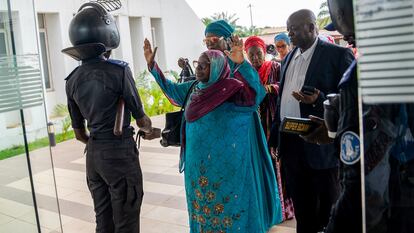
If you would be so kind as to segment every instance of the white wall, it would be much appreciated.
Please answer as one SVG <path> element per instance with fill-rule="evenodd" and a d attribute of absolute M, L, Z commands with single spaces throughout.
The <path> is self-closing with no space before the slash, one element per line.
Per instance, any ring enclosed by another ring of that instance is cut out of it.
<path fill-rule="evenodd" d="M 163 26 L 163 20 L 160 18 L 152 18 L 151 21 L 151 27 L 153 38 L 152 37 L 153 44 L 153 48 L 158 47 L 156 57 L 157 62 L 161 69 L 166 70 L 167 70 L 168 64 L 167 66 L 166 53 L 165 40 L 166 40 L 164 31 Z M 169 39 L 171 38 L 166 37 Z"/>
<path fill-rule="evenodd" d="M 117 15 L 116 20 L 118 27 L 119 32 L 121 36 L 120 37 L 120 45 L 114 52 L 115 56 L 114 58 L 122 60 L 128 62 L 129 64 L 133 64 L 133 58 L 132 43 L 131 39 L 130 30 L 129 17 L 125 15 Z M 131 65 L 131 69 L 134 74 L 134 69 L 133 65 Z"/>
<path fill-rule="evenodd" d="M 65 63 L 64 55 L 63 57 L 61 51 L 63 44 L 61 30 L 61 24 L 60 15 L 57 13 L 45 13 L 45 24 L 46 28 L 49 47 L 50 72 L 52 80 L 52 90 L 46 92 L 46 97 L 48 101 L 46 103 L 49 114 L 53 109 L 56 103 L 62 103 L 66 102 L 66 95 L 62 88 L 66 85 L 64 79 L 66 75 L 66 70 L 64 66 L 61 65 Z"/>
<path fill-rule="evenodd" d="M 159 18 L 159 17 L 163 17 L 161 10 L 162 5 L 161 7 L 162 1 L 160 0 L 126 0 L 122 1 L 123 5 L 122 9 L 119 10 L 131 16 L 139 17 L 143 16 Z M 182 0 L 183 3 L 186 0 Z"/>
<path fill-rule="evenodd" d="M 202 42 L 204 31 L 204 25 L 184 0 L 122 0 L 123 8 L 113 13 L 116 17 L 121 35 L 121 45 L 115 52 L 115 57 L 127 61 L 135 75 L 147 69 L 143 53 L 143 42 L 145 37 L 153 41 L 151 27 L 155 29 L 155 37 L 156 43 L 159 47 L 157 59 L 163 69 L 179 71 L 176 60 L 180 57 L 186 57 L 192 60 L 197 59 L 200 53 L 205 50 Z M 47 91 L 45 95 L 47 112 L 50 117 L 55 105 L 61 103 L 66 104 L 65 82 L 64 80 L 79 63 L 60 52 L 64 48 L 72 46 L 69 39 L 68 30 L 70 22 L 80 6 L 89 0 L 35 0 L 35 14 L 31 8 L 32 0 L 12 0 L 12 5 L 18 54 L 37 54 L 38 50 L 36 40 L 36 21 L 33 17 L 39 13 L 44 13 L 46 17 L 46 27 L 49 45 L 50 67 L 53 86 L 53 90 Z M 38 107 L 24 111 L 29 124 L 28 128 L 33 132 L 37 132 L 39 127 L 44 127 L 46 119 L 42 119 L 42 112 Z M 0 133 L 2 137 L 8 135 L 12 138 L 20 129 L 6 129 L 12 118 L 19 122 L 16 113 L 9 114 L 0 114 Z M 0 10 L 8 12 L 2 4 Z M 4 149 L 4 142 L 0 147 Z M 18 136 L 14 142 L 18 142 Z"/>
<path fill-rule="evenodd" d="M 165 49 L 167 65 L 168 69 L 178 70 L 177 61 L 179 57 L 184 57 L 189 58 L 190 61 L 197 60 L 200 54 L 206 49 L 202 41 L 204 37 L 204 25 L 187 3 L 185 0 L 161 0 L 161 10 L 165 41 Z"/>
<path fill-rule="evenodd" d="M 33 3 L 29 0 L 17 0 L 15 1 L 11 1 L 11 8 L 13 12 L 13 25 L 15 33 L 16 50 L 18 55 L 27 54 L 37 54 L 37 44 L 32 42 L 36 40 L 36 23 L 34 17 L 33 9 L 31 7 Z"/>
<path fill-rule="evenodd" d="M 138 72 L 145 69 L 145 62 L 143 62 L 143 58 L 142 47 L 139 46 L 145 38 L 144 35 L 142 28 L 142 18 L 140 17 L 129 17 L 130 33 L 131 39 L 131 43 L 133 59 L 133 64 L 130 64 L 130 66 L 133 66 L 137 73 Z"/>

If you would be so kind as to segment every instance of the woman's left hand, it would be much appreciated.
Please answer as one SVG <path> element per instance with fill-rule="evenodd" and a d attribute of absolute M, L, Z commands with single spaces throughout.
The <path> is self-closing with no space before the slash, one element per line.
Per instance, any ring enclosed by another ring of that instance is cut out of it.
<path fill-rule="evenodd" d="M 243 40 L 241 39 L 236 35 L 231 37 L 231 41 L 232 41 L 229 45 L 231 49 L 230 51 L 224 51 L 224 52 L 229 58 L 229 59 L 233 61 L 234 63 L 239 64 L 243 63 L 245 59 L 244 60 L 243 47 Z"/>
<path fill-rule="evenodd" d="M 158 48 L 156 46 L 153 52 L 150 42 L 147 38 L 145 38 L 144 43 L 144 47 L 143 47 L 145 59 L 146 59 L 148 66 L 152 68 L 154 63 L 155 56 Z"/>

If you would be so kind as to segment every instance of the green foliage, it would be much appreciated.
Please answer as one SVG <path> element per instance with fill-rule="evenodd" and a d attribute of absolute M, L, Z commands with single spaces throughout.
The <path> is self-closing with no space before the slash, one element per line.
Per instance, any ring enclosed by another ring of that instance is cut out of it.
<path fill-rule="evenodd" d="M 201 19 L 201 20 L 206 27 L 208 25 L 212 22 L 214 21 L 212 19 L 208 17 L 205 17 Z"/>
<path fill-rule="evenodd" d="M 53 111 L 53 115 L 59 117 L 63 117 L 65 118 L 61 121 L 62 127 L 62 136 L 65 141 L 67 139 L 69 135 L 69 131 L 71 126 L 71 118 L 70 118 L 68 109 L 67 105 L 63 104 L 59 104 L 57 105 L 56 105 Z"/>
<path fill-rule="evenodd" d="M 234 34 L 239 36 L 240 37 L 246 37 L 254 35 L 258 35 L 262 32 L 261 31 L 260 29 L 255 27 L 256 26 L 250 27 L 246 27 L 238 25 L 237 26 L 237 22 L 239 19 L 235 13 L 234 14 L 230 14 L 227 12 L 220 12 L 216 13 L 210 17 L 208 17 L 202 18 L 202 21 L 206 26 L 212 22 L 218 20 L 224 20 L 226 21 L 235 28 L 235 30 Z"/>
<path fill-rule="evenodd" d="M 136 76 L 135 80 L 136 86 L 138 90 L 142 88 L 145 89 L 149 89 L 150 87 L 151 78 L 150 77 L 150 73 L 146 70 L 144 70 Z"/>
<path fill-rule="evenodd" d="M 318 13 L 317 20 L 317 24 L 319 28 L 319 29 L 323 29 L 324 27 L 330 23 L 331 23 L 331 20 L 328 7 L 327 1 L 323 1 L 325 2 L 322 2 L 319 9 L 321 11 Z"/>
<path fill-rule="evenodd" d="M 178 108 L 172 105 L 166 97 L 156 82 L 151 80 L 149 72 L 143 70 L 137 77 L 136 82 L 136 86 L 138 90 L 141 100 L 144 106 L 145 113 L 149 116 L 154 116 L 162 114 L 169 112 L 176 111 Z M 166 72 L 166 74 L 171 74 L 171 76 L 177 80 L 179 76 L 177 72 L 173 71 Z"/>
<path fill-rule="evenodd" d="M 170 74 L 171 74 L 171 76 L 176 80 L 174 81 L 178 81 L 180 77 L 178 73 L 179 72 L 173 71 L 175 70 L 171 70 L 167 72 Z"/>
<path fill-rule="evenodd" d="M 25 153 L 25 149 L 23 145 L 15 145 L 17 146 L 13 146 L 10 148 L 3 150 L 0 151 L 0 160 L 1 160 Z M 41 148 L 49 146 L 49 141 L 48 137 L 44 137 L 46 138 L 41 138 L 33 142 L 29 143 L 29 151 L 32 151 Z M 59 143 L 67 140 L 72 139 L 75 137 L 73 131 L 68 131 L 67 135 L 59 134 L 56 135 L 56 143 Z"/>
<path fill-rule="evenodd" d="M 224 20 L 234 27 L 238 26 L 237 25 L 237 22 L 239 19 L 235 13 L 231 14 L 230 14 L 227 12 L 217 12 L 219 13 L 215 13 L 210 17 L 208 17 L 202 18 L 202 21 L 206 26 L 212 22 L 218 20 Z"/>
<path fill-rule="evenodd" d="M 68 108 L 67 105 L 63 104 L 58 104 L 54 107 L 52 115 L 55 117 L 61 117 L 68 116 L 69 114 Z"/>
<path fill-rule="evenodd" d="M 251 27 L 237 26 L 235 31 L 234 34 L 239 36 L 240 37 L 247 37 L 255 35 L 260 35 L 261 31 L 261 29 L 254 27 L 256 26 Z"/>
<path fill-rule="evenodd" d="M 68 138 L 71 126 L 71 118 L 68 116 L 66 116 L 62 121 L 62 136 L 64 140 L 67 140 Z"/>

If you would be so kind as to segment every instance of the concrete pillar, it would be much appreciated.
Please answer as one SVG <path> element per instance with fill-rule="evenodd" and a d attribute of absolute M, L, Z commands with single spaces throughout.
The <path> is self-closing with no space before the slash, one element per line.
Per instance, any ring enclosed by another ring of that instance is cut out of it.
<path fill-rule="evenodd" d="M 134 61 L 133 65 L 137 74 L 147 69 L 147 65 L 144 56 L 143 49 L 144 43 L 144 39 L 147 38 L 151 42 L 153 41 L 152 37 L 151 28 L 151 19 L 148 17 L 130 17 L 131 39 L 133 55 L 133 59 Z"/>
<path fill-rule="evenodd" d="M 133 60 L 133 55 L 131 41 L 131 40 L 129 18 L 130 17 L 123 15 L 118 15 L 117 18 L 117 22 L 120 35 L 120 45 L 114 52 L 114 58 L 122 60 L 131 64 L 130 67 L 133 73 L 134 73 Z"/>

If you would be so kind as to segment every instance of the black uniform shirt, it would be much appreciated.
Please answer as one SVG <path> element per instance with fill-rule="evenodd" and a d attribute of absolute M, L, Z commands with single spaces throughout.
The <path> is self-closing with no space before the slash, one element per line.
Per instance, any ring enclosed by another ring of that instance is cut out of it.
<path fill-rule="evenodd" d="M 337 139 L 340 139 L 343 133 L 347 131 L 351 131 L 359 135 L 359 120 L 358 91 L 357 68 L 357 62 L 355 59 L 348 69 L 344 74 L 338 86 L 340 90 L 340 110 L 339 108 L 340 115 L 339 119 L 337 132 L 338 134 Z"/>
<path fill-rule="evenodd" d="M 85 119 L 88 123 L 88 128 L 91 133 L 101 133 L 113 131 L 115 120 L 118 100 L 122 97 L 125 102 L 125 114 L 123 127 L 128 127 L 130 124 L 130 118 L 131 112 L 135 119 L 141 119 L 144 115 L 143 107 L 136 88 L 132 73 L 127 63 L 121 61 L 111 60 L 105 60 L 102 58 L 96 58 L 84 62 L 68 76 L 66 84 L 66 91 L 68 102 L 68 107 L 72 122 L 72 127 L 76 129 L 80 129 L 85 127 Z"/>

